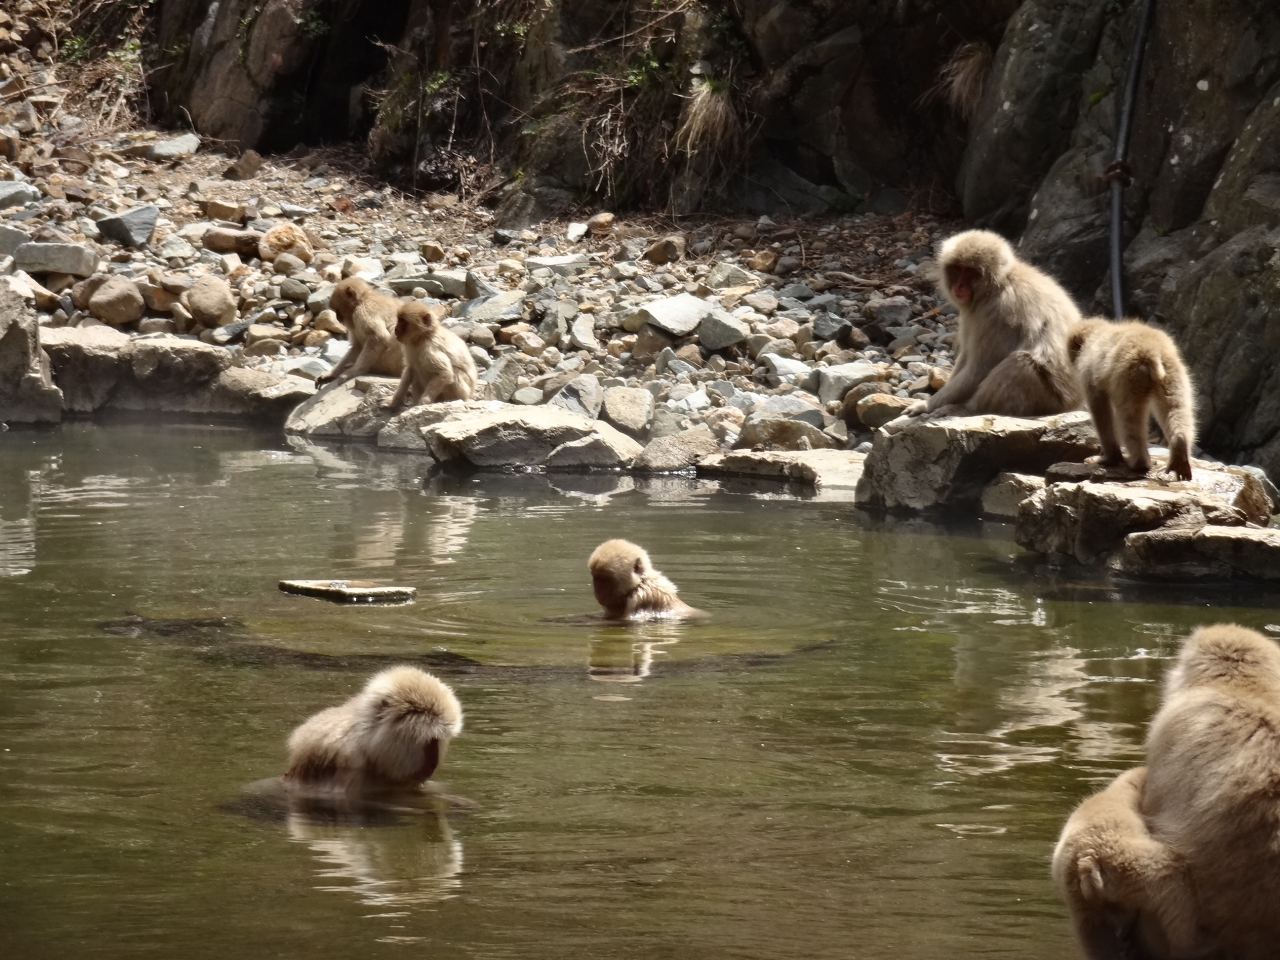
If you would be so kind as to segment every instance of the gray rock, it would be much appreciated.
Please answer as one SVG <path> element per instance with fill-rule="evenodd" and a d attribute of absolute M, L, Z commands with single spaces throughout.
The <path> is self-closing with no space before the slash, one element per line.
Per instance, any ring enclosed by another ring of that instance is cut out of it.
<path fill-rule="evenodd" d="M 226 346 L 243 337 L 253 323 L 252 319 L 247 318 L 216 327 L 212 330 L 210 335 L 213 342 L 218 345 Z"/>
<path fill-rule="evenodd" d="M 750 334 L 750 327 L 745 321 L 737 319 L 723 310 L 713 309 L 703 318 L 698 326 L 698 338 L 700 343 L 709 350 L 716 351 L 745 341 Z"/>
<path fill-rule="evenodd" d="M 843 330 L 852 326 L 852 322 L 844 317 L 820 312 L 815 317 L 813 323 L 815 340 L 824 342 L 837 339 Z"/>
<path fill-rule="evenodd" d="M 649 443 L 633 464 L 633 468 L 640 472 L 662 473 L 685 470 L 695 465 L 698 461 L 719 451 L 719 444 L 712 432 L 704 425 L 680 433 L 656 438 Z"/>
<path fill-rule="evenodd" d="M 39 201 L 42 195 L 39 189 L 28 183 L 21 181 L 0 181 L 0 210 L 16 206 L 21 206 Z"/>
<path fill-rule="evenodd" d="M 518 378 L 523 375 L 523 368 L 519 362 L 510 357 L 500 357 L 486 370 L 479 375 L 480 382 L 488 385 L 488 396 L 492 399 L 503 401 L 507 401 L 511 399 L 517 388 Z"/>
<path fill-rule="evenodd" d="M 126 277 L 111 276 L 101 283 L 90 297 L 88 306 L 90 314 L 106 323 L 117 326 L 134 322 L 141 318 L 145 310 L 145 301 L 136 283 Z"/>
<path fill-rule="evenodd" d="M 119 213 L 95 221 L 102 236 L 127 247 L 142 247 L 148 243 L 158 218 L 159 210 L 157 206 L 149 203 L 135 206 Z"/>
<path fill-rule="evenodd" d="M 525 466 L 542 465 L 553 451 L 563 444 L 606 431 L 616 432 L 609 426 L 568 411 L 558 406 L 544 405 L 529 407 L 504 406 L 491 411 L 461 414 L 423 429 L 422 433 L 432 455 L 441 462 L 465 461 L 479 467 Z"/>
<path fill-rule="evenodd" d="M 149 146 L 146 152 L 146 158 L 155 161 L 166 161 L 186 158 L 195 154 L 200 146 L 200 139 L 195 133 L 187 133 L 175 138 L 155 142 Z"/>
<path fill-rule="evenodd" d="M 68 411 L 90 413 L 105 406 L 126 368 L 123 352 L 131 342 L 129 335 L 104 324 L 81 327 L 46 328 L 41 331 L 42 345 L 49 356 L 54 380 L 63 391 L 63 408 Z"/>
<path fill-rule="evenodd" d="M 1273 581 L 1280 580 L 1280 530 L 1232 526 L 1206 525 L 1198 528 L 1186 527 L 1132 532 L 1125 537 L 1123 546 L 1110 560 L 1110 568 L 1127 577 L 1151 578 L 1164 581 L 1204 578 L 1234 578 Z"/>
<path fill-rule="evenodd" d="M 14 268 L 29 273 L 63 273 L 86 277 L 93 273 L 98 259 L 97 255 L 85 246 L 72 243 L 52 243 L 28 242 L 20 245 L 14 252 Z"/>
<path fill-rule="evenodd" d="M 891 298 L 875 298 L 870 300 L 864 305 L 863 312 L 864 317 L 884 328 L 901 325 L 907 323 L 912 319 L 913 313 L 911 303 L 901 296 L 896 296 Z"/>
<path fill-rule="evenodd" d="M 164 260 L 177 259 L 189 259 L 197 256 L 198 252 L 194 246 L 184 239 L 176 234 L 171 234 L 162 241 L 157 250 L 158 255 Z"/>
<path fill-rule="evenodd" d="M 310 290 L 306 283 L 290 277 L 284 280 L 280 285 L 280 296 L 285 299 L 297 302 L 305 302 L 308 298 L 310 294 Z"/>
<path fill-rule="evenodd" d="M 310 293 L 306 302 L 308 311 L 315 315 L 328 308 L 329 299 L 336 284 L 329 283 L 323 283 L 315 290 Z"/>
<path fill-rule="evenodd" d="M 639 313 L 644 321 L 676 337 L 684 336 L 693 333 L 702 321 L 712 310 L 712 305 L 706 301 L 687 293 L 650 302 L 640 308 Z"/>
<path fill-rule="evenodd" d="M 604 391 L 595 375 L 583 374 L 570 381 L 551 397 L 547 404 L 561 407 L 569 411 L 594 420 L 599 414 L 604 398 Z"/>
<path fill-rule="evenodd" d="M 554 449 L 546 458 L 545 464 L 547 471 L 593 469 L 619 469 L 629 467 L 641 453 L 643 449 L 637 441 L 601 423 L 594 434 L 565 443 Z"/>
<path fill-rule="evenodd" d="M 543 319 L 538 328 L 538 334 L 548 344 L 557 344 L 561 338 L 568 335 L 569 325 L 579 312 L 577 304 L 571 301 L 556 301 L 545 306 Z"/>
<path fill-rule="evenodd" d="M 778 396 L 769 398 L 754 408 L 747 419 L 796 419 L 807 423 L 819 429 L 823 428 L 825 421 L 822 411 L 812 404 L 793 396 Z"/>
<path fill-rule="evenodd" d="M 303 272 L 306 268 L 306 263 L 300 258 L 288 252 L 278 255 L 271 264 L 276 273 L 291 277 Z"/>
<path fill-rule="evenodd" d="M 986 517 L 1005 519 L 1016 519 L 1021 501 L 1045 488 L 1045 482 L 1042 477 L 1026 474 L 1010 472 L 1000 474 L 983 490 L 981 501 L 982 514 Z"/>
<path fill-rule="evenodd" d="M 600 415 L 604 420 L 625 433 L 635 437 L 643 437 L 647 432 L 654 413 L 654 397 L 650 391 L 642 388 L 613 387 L 604 391 L 603 403 Z"/>
<path fill-rule="evenodd" d="M 713 289 L 721 289 L 752 284 L 757 282 L 754 274 L 735 265 L 721 261 L 711 268 L 706 277 L 706 284 Z"/>
<path fill-rule="evenodd" d="M 539 269 L 549 269 L 554 275 L 567 277 L 577 275 L 590 267 L 590 259 L 585 254 L 567 254 L 558 256 L 538 257 L 529 257 L 524 261 L 529 272 Z"/>
<path fill-rule="evenodd" d="M 803 283 L 793 283 L 785 286 L 778 291 L 777 295 L 780 300 L 791 299 L 802 301 L 809 300 L 815 296 L 815 292 L 807 285 Z"/>
<path fill-rule="evenodd" d="M 542 390 L 536 387 L 529 386 L 520 388 L 515 391 L 510 398 L 511 402 L 516 404 L 530 406 L 542 404 L 544 399 L 544 394 Z"/>
<path fill-rule="evenodd" d="M 852 363 L 818 368 L 818 397 L 824 403 L 841 400 L 850 388 L 862 383 L 875 382 L 878 378 L 878 372 L 875 366 L 868 362 L 861 361 Z"/>
<path fill-rule="evenodd" d="M 571 324 L 569 332 L 570 341 L 573 347 L 594 352 L 599 349 L 599 344 L 595 336 L 593 318 L 593 314 L 579 314 Z"/>
<path fill-rule="evenodd" d="M 838 445 L 835 439 L 824 433 L 822 429 L 802 420 L 772 417 L 760 417 L 752 416 L 744 423 L 736 445 L 745 448 L 760 448 L 768 450 L 805 450 L 834 448 Z"/>
<path fill-rule="evenodd" d="M 226 281 L 219 277 L 211 275 L 207 275 L 195 281 L 187 295 L 187 305 L 195 321 L 205 327 L 222 327 L 235 321 L 237 317 L 237 299 Z"/>
<path fill-rule="evenodd" d="M 63 406 L 63 393 L 53 382 L 49 356 L 41 350 L 39 326 L 36 317 L 19 294 L 4 279 L 0 277 L 0 423 L 55 423 L 60 420 Z"/>
<path fill-rule="evenodd" d="M 585 237 L 588 231 L 588 224 L 581 222 L 572 222 L 568 224 L 565 233 L 565 237 L 568 243 L 576 243 Z"/>
<path fill-rule="evenodd" d="M 473 322 L 480 323 L 507 322 L 520 319 L 523 313 L 524 295 L 523 291 L 515 290 L 500 293 L 466 303 L 459 315 Z"/>
<path fill-rule="evenodd" d="M 30 237 L 25 231 L 5 223 L 0 223 L 0 258 L 12 255 L 19 246 L 30 241 Z"/>
<path fill-rule="evenodd" d="M 772 386 L 776 386 L 782 383 L 791 383 L 804 387 L 810 386 L 817 377 L 817 373 L 802 361 L 789 358 L 776 353 L 769 353 L 760 357 L 761 362 L 769 369 L 768 379 Z"/>
<path fill-rule="evenodd" d="M 716 477 L 728 476 L 762 477 L 812 485 L 819 493 L 818 499 L 828 501 L 847 501 L 852 499 L 856 486 L 862 475 L 865 455 L 852 451 L 817 449 L 805 451 L 737 451 L 703 460 L 698 466 L 698 474 Z"/>

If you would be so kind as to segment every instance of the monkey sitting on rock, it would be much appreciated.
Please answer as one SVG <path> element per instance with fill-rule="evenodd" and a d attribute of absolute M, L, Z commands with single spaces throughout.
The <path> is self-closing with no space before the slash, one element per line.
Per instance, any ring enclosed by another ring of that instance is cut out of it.
<path fill-rule="evenodd" d="M 1166 681 L 1163 703 L 1148 729 L 1146 770 L 1129 771 L 1102 792 L 1086 800 L 1068 820 L 1054 857 L 1053 874 L 1070 906 L 1079 940 L 1091 960 L 1193 960 L 1271 960 L 1280 945 L 1280 914 L 1274 901 L 1280 888 L 1280 646 L 1253 630 L 1227 624 L 1200 628 L 1187 639 Z"/>
<path fill-rule="evenodd" d="M 382 409 L 397 413 L 402 407 L 448 400 L 469 400 L 475 394 L 478 378 L 475 362 L 465 342 L 454 333 L 441 325 L 441 320 L 449 314 L 446 307 L 413 301 L 399 307 L 395 324 L 395 337 L 402 348 L 404 371 L 398 389 Z"/>
<path fill-rule="evenodd" d="M 1195 405 L 1190 377 L 1176 344 L 1165 333 L 1136 320 L 1117 322 L 1091 317 L 1073 325 L 1067 345 L 1102 447 L 1101 466 L 1112 467 L 1127 464 L 1130 469 L 1144 475 L 1152 469 L 1148 446 L 1148 421 L 1153 412 L 1169 447 L 1168 469 L 1180 480 L 1192 480 L 1190 452 L 1195 439 Z"/>
<path fill-rule="evenodd" d="M 394 335 L 399 300 L 375 290 L 365 281 L 355 276 L 339 282 L 332 291 L 329 302 L 337 317 L 347 331 L 350 342 L 349 349 L 329 372 L 317 379 L 316 383 L 340 382 L 353 377 L 365 375 L 400 376 L 404 368 L 402 351 Z"/>
<path fill-rule="evenodd" d="M 656 620 L 696 619 L 707 616 L 703 612 L 686 604 L 678 598 L 676 586 L 661 573 L 654 568 L 646 551 L 630 541 L 615 538 L 602 544 L 590 555 L 589 564 L 595 597 L 602 607 L 606 619 L 633 622 Z"/>
<path fill-rule="evenodd" d="M 948 382 L 929 399 L 916 401 L 904 413 L 913 416 L 927 413 L 936 416 L 992 414 L 1023 417 L 1055 414 L 1078 408 L 1080 397 L 1067 352 L 1068 330 L 1081 316 L 1071 297 L 1051 277 L 1017 258 L 1010 244 L 996 233 L 975 229 L 950 237 L 942 246 L 939 258 L 940 277 L 946 297 L 960 310 L 956 363 Z"/>
<path fill-rule="evenodd" d="M 441 761 L 449 741 L 463 730 L 462 706 L 449 686 L 430 674 L 413 667 L 399 665 L 373 676 L 362 690 L 345 703 L 317 713 L 293 731 L 288 740 L 289 764 L 283 779 L 286 788 L 353 795 L 379 793 L 418 786 L 432 776 Z"/>

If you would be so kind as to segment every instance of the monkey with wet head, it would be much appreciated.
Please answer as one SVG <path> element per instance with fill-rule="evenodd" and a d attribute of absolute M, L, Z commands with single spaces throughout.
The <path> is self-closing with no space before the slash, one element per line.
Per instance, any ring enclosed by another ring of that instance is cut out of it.
<path fill-rule="evenodd" d="M 442 326 L 441 321 L 447 314 L 447 308 L 414 301 L 399 306 L 395 326 L 395 336 L 403 351 L 404 369 L 400 384 L 393 397 L 384 405 L 384 410 L 397 411 L 403 407 L 449 400 L 469 400 L 474 396 L 478 381 L 476 366 L 465 342 L 451 331 Z"/>
<path fill-rule="evenodd" d="M 1160 426 L 1169 448 L 1168 470 L 1180 480 L 1192 480 L 1190 453 L 1196 434 L 1194 398 L 1190 376 L 1176 344 L 1165 333 L 1136 320 L 1115 322 L 1093 317 L 1074 324 L 1069 335 L 1069 349 L 1078 379 L 1102 446 L 1102 467 L 1125 465 L 1143 475 L 1152 469 L 1148 446 L 1148 425 L 1152 413 Z"/>
<path fill-rule="evenodd" d="M 1017 258 L 1007 241 L 990 231 L 970 230 L 951 237 L 940 248 L 939 271 L 945 294 L 960 312 L 956 364 L 947 383 L 927 400 L 919 400 L 905 410 L 911 416 L 927 413 L 937 416 L 991 414 L 1014 416 L 1036 416 L 1060 413 L 1079 407 L 1080 397 L 1067 352 L 1067 331 L 1081 316 L 1071 297 L 1049 276 Z"/>
<path fill-rule="evenodd" d="M 463 717 L 460 703 L 451 688 L 432 675 L 413 667 L 399 666 L 374 675 L 360 692 L 343 704 L 317 713 L 293 731 L 288 740 L 289 764 L 283 779 L 286 786 L 303 791 L 328 791 L 350 795 L 367 795 L 415 787 L 432 777 L 442 759 L 449 741 L 462 731 Z"/>
<path fill-rule="evenodd" d="M 403 352 L 394 335 L 397 312 L 401 303 L 396 299 L 375 290 L 361 278 L 351 277 L 339 282 L 332 291 L 329 304 L 348 333 L 350 347 L 332 370 L 317 379 L 316 383 L 341 382 L 352 377 L 364 375 L 401 376 L 404 368 Z"/>
<path fill-rule="evenodd" d="M 686 604 L 678 598 L 676 586 L 652 566 L 648 553 L 636 544 L 616 538 L 602 544 L 590 555 L 589 564 L 595 597 L 602 607 L 606 619 L 634 622 L 652 620 L 696 619 L 706 616 L 703 612 Z"/>

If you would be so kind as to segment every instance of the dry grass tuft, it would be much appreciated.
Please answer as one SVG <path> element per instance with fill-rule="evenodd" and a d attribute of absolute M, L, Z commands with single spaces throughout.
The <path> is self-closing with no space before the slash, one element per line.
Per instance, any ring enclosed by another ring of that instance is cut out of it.
<path fill-rule="evenodd" d="M 701 156 L 715 162 L 722 162 L 730 158 L 741 147 L 745 131 L 742 121 L 733 103 L 731 91 L 728 85 L 699 78 L 695 83 L 693 91 L 686 100 L 675 136 L 675 149 L 691 157 Z"/>
<path fill-rule="evenodd" d="M 981 101 L 994 59 L 991 48 L 986 42 L 970 41 L 959 45 L 940 70 L 937 81 L 921 98 L 921 103 L 926 104 L 942 100 L 960 117 L 967 121 L 973 117 Z"/>

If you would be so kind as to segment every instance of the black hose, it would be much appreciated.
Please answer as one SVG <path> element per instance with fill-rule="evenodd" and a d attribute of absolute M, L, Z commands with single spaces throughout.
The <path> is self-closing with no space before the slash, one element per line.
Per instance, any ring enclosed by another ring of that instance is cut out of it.
<path fill-rule="evenodd" d="M 1122 288 L 1122 253 L 1123 189 L 1128 178 L 1125 162 L 1133 108 L 1146 45 L 1154 17 L 1155 0 L 1145 0 L 1135 36 L 1126 79 L 1121 112 L 1115 140 L 1115 160 L 1109 168 L 1111 213 L 1110 259 L 1112 302 L 1115 319 L 1123 319 L 1125 310 Z"/>

